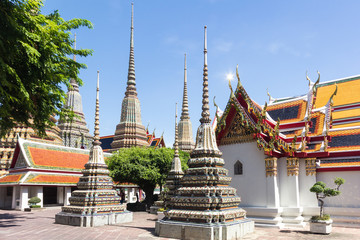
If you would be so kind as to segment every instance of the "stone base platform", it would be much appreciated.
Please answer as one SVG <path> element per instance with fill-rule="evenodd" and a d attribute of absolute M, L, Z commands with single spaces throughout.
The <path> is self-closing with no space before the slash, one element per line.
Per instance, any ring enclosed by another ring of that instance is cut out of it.
<path fill-rule="evenodd" d="M 128 211 L 123 211 L 125 212 L 117 213 L 113 213 L 93 215 L 82 215 L 70 213 L 62 212 L 56 214 L 55 217 L 55 223 L 59 224 L 76 226 L 83 227 L 94 227 L 108 225 L 112 225 L 121 223 L 130 222 L 133 220 L 133 213 Z"/>
<path fill-rule="evenodd" d="M 254 222 L 250 220 L 246 219 L 245 220 L 237 221 L 229 223 L 209 224 L 202 224 L 179 222 L 175 221 L 161 220 L 157 221 L 155 227 L 155 232 L 157 236 L 163 237 L 180 239 L 185 240 L 233 240 L 242 238 L 245 235 L 254 231 Z"/>

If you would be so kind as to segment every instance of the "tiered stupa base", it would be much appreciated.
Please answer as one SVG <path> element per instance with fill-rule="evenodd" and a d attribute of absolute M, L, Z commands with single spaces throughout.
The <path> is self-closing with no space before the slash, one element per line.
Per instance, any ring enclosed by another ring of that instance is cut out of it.
<path fill-rule="evenodd" d="M 65 212 L 61 212 L 55 215 L 55 222 L 59 224 L 75 226 L 84 227 L 95 227 L 107 225 L 111 225 L 129 222 L 133 221 L 133 216 L 132 212 L 126 211 L 121 212 L 99 213 L 95 213 L 87 215 L 83 215 L 74 213 Z"/>
<path fill-rule="evenodd" d="M 179 221 L 160 220 L 156 222 L 155 230 L 156 234 L 160 237 L 173 238 L 179 239 L 194 240 L 227 240 L 240 239 L 245 235 L 254 231 L 254 222 L 247 219 L 242 220 L 220 223 L 203 224 L 178 222 Z"/>

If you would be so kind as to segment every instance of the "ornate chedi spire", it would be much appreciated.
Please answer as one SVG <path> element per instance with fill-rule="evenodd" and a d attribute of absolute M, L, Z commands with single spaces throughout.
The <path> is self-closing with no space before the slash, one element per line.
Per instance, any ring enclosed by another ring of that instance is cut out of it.
<path fill-rule="evenodd" d="M 187 84 L 187 74 L 186 59 L 186 55 L 185 53 L 184 68 L 184 83 L 183 96 L 182 111 L 180 120 L 179 125 L 179 149 L 183 151 L 190 152 L 191 152 L 194 147 L 194 142 L 192 132 L 192 124 L 190 120 L 188 106 Z"/>
<path fill-rule="evenodd" d="M 156 231 L 162 237 L 169 237 L 185 239 L 238 239 L 247 232 L 244 228 L 250 228 L 253 223 L 244 219 L 246 212 L 238 206 L 241 198 L 236 195 L 236 189 L 230 187 L 231 177 L 227 176 L 228 170 L 224 168 L 224 160 L 221 158 L 222 154 L 217 145 L 214 131 L 211 125 L 209 110 L 208 75 L 207 62 L 206 27 L 205 27 L 204 57 L 203 86 L 202 115 L 200 120 L 201 124 L 198 129 L 195 148 L 190 155 L 191 157 L 188 162 L 189 167 L 181 180 L 181 187 L 177 189 L 175 196 L 170 199 L 170 209 L 164 213 L 166 218 L 157 222 Z"/>
<path fill-rule="evenodd" d="M 96 97 L 94 136 L 94 140 L 90 151 L 89 160 L 85 165 L 85 169 L 82 171 L 83 175 L 77 184 L 78 190 L 73 191 L 71 197 L 69 198 L 70 206 L 66 206 L 62 207 L 62 212 L 56 214 L 55 221 L 57 223 L 69 225 L 73 225 L 87 227 L 91 227 L 115 224 L 122 222 L 132 221 L 132 213 L 126 211 L 126 207 L 125 204 L 120 204 L 120 198 L 117 194 L 116 190 L 113 189 L 113 183 L 112 179 L 109 175 L 109 171 L 105 163 L 100 141 L 99 132 L 99 72 L 98 70 Z"/>
<path fill-rule="evenodd" d="M 75 115 L 73 119 L 71 120 L 68 119 L 60 120 L 58 126 L 61 131 L 61 136 L 63 140 L 63 144 L 68 147 L 85 148 L 90 148 L 92 141 L 92 137 L 89 132 L 85 119 L 83 111 L 82 100 L 79 90 L 79 86 L 75 79 L 71 78 L 70 83 L 71 87 L 68 90 L 67 95 L 67 99 L 65 107 L 68 109 L 73 111 Z M 76 49 L 76 35 L 75 33 L 74 46 L 75 51 Z M 76 56 L 74 53 L 73 60 L 76 61 Z"/>
<path fill-rule="evenodd" d="M 174 153 L 174 157 L 172 161 L 171 169 L 166 180 L 166 184 L 165 186 L 168 190 L 166 194 L 165 201 L 166 207 L 170 207 L 170 198 L 174 196 L 176 189 L 180 187 L 180 181 L 182 177 L 184 174 L 182 170 L 181 163 L 181 161 L 179 157 L 178 136 L 177 114 L 177 105 L 176 103 L 175 118 L 175 132 Z"/>
<path fill-rule="evenodd" d="M 145 128 L 142 124 L 141 117 L 141 113 L 140 102 L 137 96 L 135 77 L 134 45 L 133 32 L 134 29 L 133 24 L 133 3 L 132 5 L 131 26 L 130 47 L 129 64 L 127 82 L 127 86 L 124 99 L 122 103 L 121 116 L 120 123 L 116 127 L 114 139 L 111 145 L 113 151 L 117 150 L 120 148 L 128 148 L 134 146 L 148 146 Z"/>

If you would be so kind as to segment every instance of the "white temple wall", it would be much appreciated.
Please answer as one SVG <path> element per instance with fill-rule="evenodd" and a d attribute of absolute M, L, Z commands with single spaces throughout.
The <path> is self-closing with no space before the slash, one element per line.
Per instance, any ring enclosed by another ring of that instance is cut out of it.
<path fill-rule="evenodd" d="M 299 181 L 300 201 L 300 206 L 305 207 L 317 207 L 318 203 L 316 197 L 314 193 L 310 192 L 310 188 L 313 186 L 316 181 L 316 174 L 312 175 L 309 174 L 307 177 L 306 172 L 306 164 L 304 159 L 300 159 L 299 176 Z"/>
<path fill-rule="evenodd" d="M 333 180 L 337 177 L 341 177 L 346 181 L 345 184 L 340 187 L 341 195 L 333 197 L 329 197 L 325 199 L 324 209 L 324 213 L 329 214 L 334 221 L 334 226 L 360 227 L 360 191 L 359 187 L 360 183 L 360 175 L 359 171 L 339 171 L 335 172 L 317 172 L 317 181 L 323 181 L 328 187 L 333 188 L 335 185 Z"/>
<path fill-rule="evenodd" d="M 317 172 L 317 181 L 323 181 L 327 186 L 331 188 L 335 187 L 334 180 L 337 177 L 341 177 L 346 181 L 345 184 L 340 187 L 341 195 L 333 197 L 329 197 L 325 199 L 325 207 L 332 207 L 355 208 L 360 208 L 360 171 L 339 171 L 337 172 Z"/>
<path fill-rule="evenodd" d="M 229 170 L 229 176 L 232 177 L 231 186 L 237 189 L 237 193 L 241 198 L 240 206 L 247 207 L 265 207 L 267 204 L 267 190 L 266 185 L 265 162 L 265 156 L 263 151 L 259 150 L 255 142 L 251 142 L 247 143 L 242 143 L 218 146 L 223 153 L 223 158 L 225 162 L 225 168 Z M 234 165 L 238 159 L 243 164 L 243 175 L 234 175 Z"/>

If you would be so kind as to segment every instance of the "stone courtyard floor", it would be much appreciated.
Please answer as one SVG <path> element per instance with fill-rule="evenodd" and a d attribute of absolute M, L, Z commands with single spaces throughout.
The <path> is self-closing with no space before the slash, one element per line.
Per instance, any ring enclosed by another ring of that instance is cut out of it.
<path fill-rule="evenodd" d="M 134 212 L 134 222 L 117 225 L 89 228 L 85 228 L 54 224 L 54 218 L 55 214 L 60 211 L 60 207 L 56 207 L 40 211 L 30 212 L 24 212 L 9 210 L 0 210 L 0 240 L 52 240 L 60 240 L 64 239 L 71 240 L 91 240 L 95 239 L 104 240 L 135 240 L 158 239 L 167 239 L 165 238 L 159 238 L 154 235 L 154 226 L 158 216 L 142 212 Z M 289 239 L 360 239 L 360 228 L 346 228 L 334 227 L 332 235 L 322 235 L 310 234 L 307 227 L 303 230 L 281 230 L 274 228 L 256 228 L 254 233 L 246 236 L 242 239 L 262 239 L 260 240 Z"/>

